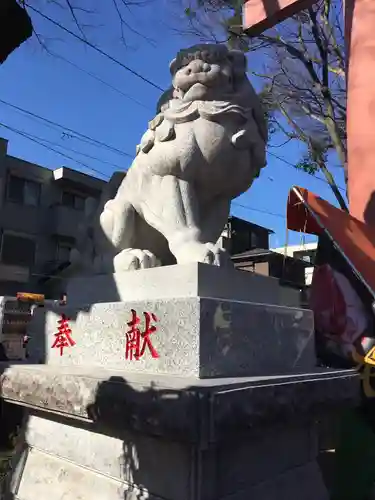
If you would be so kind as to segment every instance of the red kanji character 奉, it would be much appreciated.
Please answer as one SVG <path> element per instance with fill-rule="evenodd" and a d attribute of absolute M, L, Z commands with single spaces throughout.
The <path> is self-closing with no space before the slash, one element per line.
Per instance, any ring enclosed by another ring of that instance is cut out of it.
<path fill-rule="evenodd" d="M 157 329 L 154 325 L 151 325 L 151 320 L 156 322 L 158 321 L 156 317 L 153 313 L 144 312 L 145 322 L 145 329 L 142 333 L 139 328 L 140 319 L 137 315 L 135 310 L 132 310 L 132 320 L 127 324 L 131 329 L 127 332 L 126 353 L 125 358 L 132 360 L 133 358 L 133 353 L 136 360 L 140 359 L 144 355 L 146 347 L 150 350 L 151 356 L 156 359 L 160 356 L 152 344 L 150 337 Z"/>
<path fill-rule="evenodd" d="M 72 331 L 69 327 L 68 319 L 65 314 L 61 314 L 61 318 L 58 322 L 59 324 L 58 331 L 55 335 L 55 340 L 51 348 L 60 348 L 60 356 L 64 355 L 63 354 L 63 349 L 66 347 L 70 347 L 76 344 L 74 340 L 72 339 L 71 335 Z"/>

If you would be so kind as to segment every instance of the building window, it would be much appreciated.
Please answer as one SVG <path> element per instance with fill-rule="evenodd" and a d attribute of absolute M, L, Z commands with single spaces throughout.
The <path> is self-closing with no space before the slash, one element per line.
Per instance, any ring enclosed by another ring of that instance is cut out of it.
<path fill-rule="evenodd" d="M 70 253 L 72 249 L 72 244 L 65 242 L 58 242 L 57 246 L 56 255 L 56 259 L 59 263 L 66 262 L 70 260 Z"/>
<path fill-rule="evenodd" d="M 251 232 L 250 235 L 250 249 L 255 249 L 259 248 L 259 239 L 258 235 L 254 232 Z"/>
<path fill-rule="evenodd" d="M 83 211 L 85 207 L 85 197 L 66 191 L 65 190 L 62 194 L 62 205 L 68 207 Z"/>
<path fill-rule="evenodd" d="M 295 251 L 293 255 L 294 258 L 302 260 L 313 265 L 314 263 L 316 252 L 315 250 L 298 250 L 300 251 Z"/>
<path fill-rule="evenodd" d="M 12 202 L 18 203 L 31 206 L 38 206 L 40 199 L 41 187 L 40 183 L 21 178 L 16 176 L 10 175 L 8 178 L 7 195 L 7 199 Z"/>
<path fill-rule="evenodd" d="M 31 238 L 14 234 L 7 233 L 3 233 L 1 243 L 1 262 L 8 265 L 12 265 L 24 267 L 30 267 L 34 265 L 36 246 L 35 241 Z"/>

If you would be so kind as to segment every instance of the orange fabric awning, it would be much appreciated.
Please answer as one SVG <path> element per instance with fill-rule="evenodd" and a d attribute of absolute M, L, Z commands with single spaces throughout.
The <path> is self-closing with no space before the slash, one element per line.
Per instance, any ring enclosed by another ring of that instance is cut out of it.
<path fill-rule="evenodd" d="M 344 256 L 360 279 L 375 297 L 375 229 L 356 219 L 346 212 L 336 207 L 314 194 L 303 188 L 293 187 L 289 194 L 287 210 L 287 223 L 288 229 L 318 235 L 326 233 L 335 244 L 340 252 Z"/>

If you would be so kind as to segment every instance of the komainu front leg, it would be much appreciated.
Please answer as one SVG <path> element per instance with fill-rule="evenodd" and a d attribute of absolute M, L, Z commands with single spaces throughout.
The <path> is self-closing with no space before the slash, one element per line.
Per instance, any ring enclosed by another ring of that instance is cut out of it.
<path fill-rule="evenodd" d="M 224 252 L 217 248 L 216 243 L 224 226 L 228 213 L 228 201 L 226 205 L 226 210 L 220 209 L 216 220 L 212 220 L 215 228 L 210 227 L 210 222 L 206 224 L 200 212 L 200 206 L 192 183 L 172 176 L 167 176 L 160 179 L 156 196 L 158 203 L 153 197 L 153 207 L 158 206 L 158 211 L 150 210 L 144 205 L 144 215 L 147 222 L 164 235 L 168 242 L 170 250 L 175 257 L 178 264 L 197 262 L 220 265 L 224 264 Z M 226 216 L 222 216 L 222 212 L 226 212 Z"/>
<path fill-rule="evenodd" d="M 226 223 L 227 223 L 230 209 L 230 200 L 218 198 L 210 201 L 209 206 L 200 207 L 199 222 L 199 241 L 186 241 L 181 247 L 176 249 L 179 256 L 175 255 L 179 263 L 192 262 L 201 262 L 222 267 L 232 267 L 233 265 L 230 256 L 227 251 L 220 246 L 218 242 Z"/>
<path fill-rule="evenodd" d="M 160 264 L 154 255 L 147 250 L 132 248 L 136 243 L 136 223 L 138 216 L 132 204 L 128 203 L 124 197 L 118 197 L 121 199 L 115 199 L 108 202 L 105 206 L 100 218 L 99 234 L 97 238 L 101 243 L 98 253 L 94 261 L 94 268 L 97 273 L 109 273 L 118 272 L 155 267 Z"/>
<path fill-rule="evenodd" d="M 206 246 L 210 249 L 214 256 L 213 264 L 222 267 L 234 267 L 229 254 L 229 253 L 218 244 L 218 241 L 228 220 L 230 209 L 230 199 L 217 197 L 219 198 L 211 200 L 208 206 L 204 207 L 203 211 L 203 215 L 201 219 L 201 229 L 202 239 L 206 242 Z"/>

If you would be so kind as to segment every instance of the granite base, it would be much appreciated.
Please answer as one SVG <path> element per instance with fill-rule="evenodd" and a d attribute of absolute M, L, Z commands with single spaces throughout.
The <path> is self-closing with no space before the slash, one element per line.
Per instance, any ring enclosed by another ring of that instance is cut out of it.
<path fill-rule="evenodd" d="M 82 369 L 45 366 L 14 366 L 5 371 L 0 380 L 0 390 L 4 399 L 25 408 L 26 414 L 25 444 L 10 481 L 10 497 L 25 500 L 77 500 L 81 498 L 96 500 L 134 500 L 143 498 L 162 500 L 301 500 L 328 500 L 328 494 L 316 461 L 318 451 L 316 421 L 337 413 L 340 409 L 359 404 L 359 380 L 356 372 L 331 372 L 300 376 L 261 378 L 200 380 L 196 381 L 180 378 L 134 374 L 125 379 L 117 372 L 92 368 L 86 372 Z"/>
<path fill-rule="evenodd" d="M 93 500 L 137 500 L 141 498 L 152 500 L 261 500 L 299 500 L 302 491 L 304 500 L 330 500 L 316 460 L 317 450 L 316 431 L 311 423 L 287 427 L 282 430 L 269 430 L 250 439 L 245 438 L 229 443 L 221 443 L 211 449 L 201 450 L 190 443 L 174 442 L 124 431 L 122 438 L 108 436 L 81 428 L 31 415 L 26 436 L 29 448 L 18 490 L 18 497 L 23 500 L 51 500 L 89 498 Z"/>
<path fill-rule="evenodd" d="M 278 279 L 249 272 L 198 263 L 176 265 L 105 275 L 84 276 L 70 279 L 67 285 L 67 296 L 70 304 L 77 305 L 110 302 L 122 302 L 148 300 L 201 297 L 202 298 L 214 298 L 228 300 L 265 303 L 293 307 L 300 307 L 300 292 L 290 287 L 280 286 Z"/>
<path fill-rule="evenodd" d="M 314 347 L 313 320 L 311 311 L 271 305 L 192 297 L 189 298 L 153 300 L 132 302 L 105 303 L 79 308 L 64 306 L 51 310 L 44 308 L 37 309 L 27 331 L 30 337 L 28 346 L 30 363 L 41 361 L 49 365 L 101 366 L 109 369 L 193 377 L 218 377 L 270 375 L 307 372 L 314 370 L 316 363 Z M 149 315 L 150 325 L 157 330 L 149 335 L 154 352 L 141 335 L 139 345 L 145 347 L 144 355 L 136 359 L 136 349 L 129 350 L 127 355 L 127 333 L 132 328 L 128 325 L 132 320 L 132 309 L 141 322 L 135 327 L 144 332 L 146 327 L 145 315 Z M 61 349 L 53 347 L 62 315 L 69 318 L 68 325 L 71 330 L 71 338 L 75 344 Z"/>

